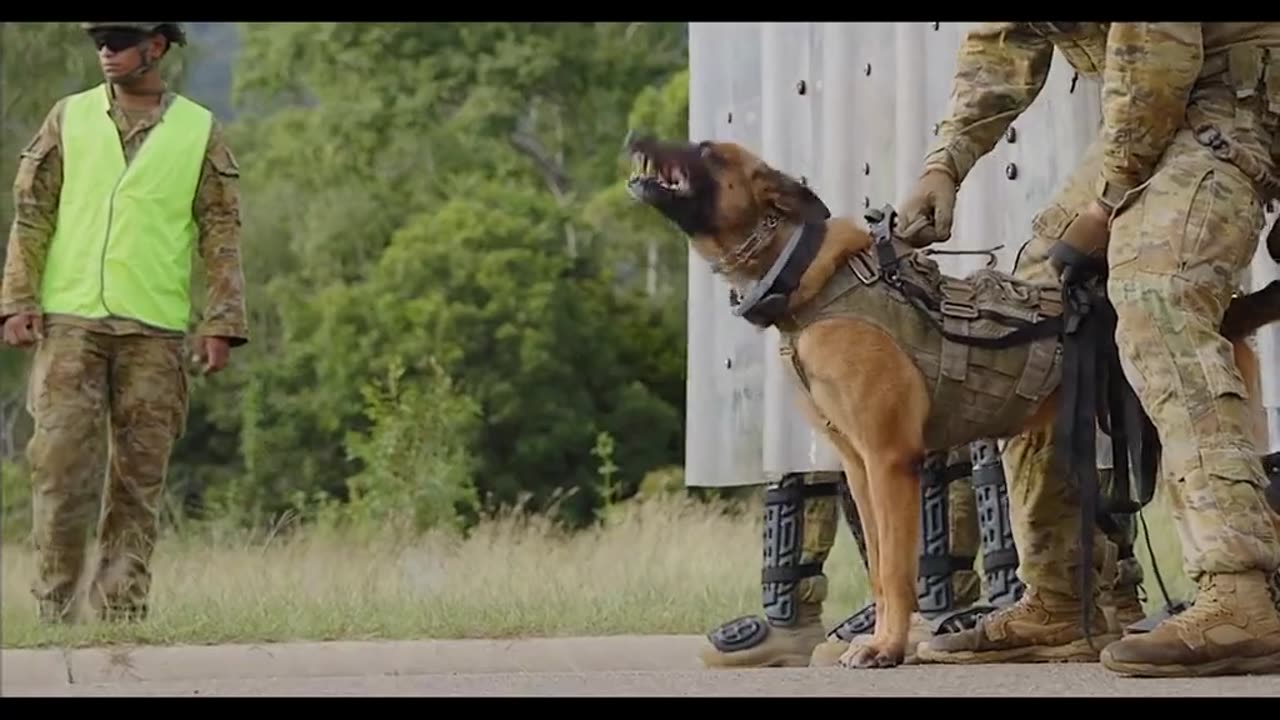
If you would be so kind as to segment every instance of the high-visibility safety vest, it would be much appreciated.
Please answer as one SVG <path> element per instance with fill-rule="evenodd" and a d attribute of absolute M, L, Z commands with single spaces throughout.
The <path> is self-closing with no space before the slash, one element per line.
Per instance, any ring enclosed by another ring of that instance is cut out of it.
<path fill-rule="evenodd" d="M 63 179 L 55 232 L 51 241 L 41 282 L 42 310 L 96 319 L 110 316 L 134 319 L 159 328 L 185 332 L 189 323 L 192 257 L 198 230 L 192 209 L 213 119 L 211 111 L 179 95 L 143 143 L 132 162 L 126 164 L 119 131 L 109 114 L 108 87 L 104 84 L 67 98 L 62 123 Z"/>

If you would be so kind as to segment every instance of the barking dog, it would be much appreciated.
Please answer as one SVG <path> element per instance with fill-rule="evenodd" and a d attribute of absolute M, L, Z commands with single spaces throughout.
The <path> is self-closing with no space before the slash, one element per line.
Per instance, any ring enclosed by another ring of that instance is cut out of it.
<path fill-rule="evenodd" d="M 1061 289 L 1033 286 L 994 270 L 983 270 L 961 280 L 943 275 L 931 259 L 892 238 L 892 217 L 868 230 L 849 218 L 832 218 L 825 204 L 807 187 L 734 143 L 663 143 L 644 137 L 630 142 L 634 166 L 628 191 L 681 228 L 697 254 L 731 283 L 735 313 L 760 327 L 777 327 L 801 388 L 802 410 L 838 451 L 866 533 L 869 580 L 878 609 L 874 635 L 868 643 L 851 647 L 842 662 L 853 667 L 891 667 L 903 662 L 911 614 L 915 609 L 919 537 L 919 466 L 925 454 L 989 437 L 1007 437 L 1054 422 L 1064 386 L 1062 328 L 1066 325 Z M 1259 396 L 1256 363 L 1244 337 L 1280 317 L 1280 285 L 1273 285 L 1232 303 L 1223 324 L 1246 376 L 1252 400 Z"/>

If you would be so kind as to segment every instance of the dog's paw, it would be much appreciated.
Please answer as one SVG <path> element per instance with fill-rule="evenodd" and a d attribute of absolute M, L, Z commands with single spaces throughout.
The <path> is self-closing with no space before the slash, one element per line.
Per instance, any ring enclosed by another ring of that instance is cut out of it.
<path fill-rule="evenodd" d="M 864 644 L 851 646 L 841 657 L 839 661 L 840 666 L 853 669 L 871 669 L 895 667 L 902 664 L 905 654 L 903 648 L 896 651 L 882 649 L 878 643 L 871 642 Z"/>

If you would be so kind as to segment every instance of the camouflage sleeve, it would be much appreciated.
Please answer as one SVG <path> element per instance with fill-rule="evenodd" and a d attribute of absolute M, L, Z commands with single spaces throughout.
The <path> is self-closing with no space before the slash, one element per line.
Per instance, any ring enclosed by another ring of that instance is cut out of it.
<path fill-rule="evenodd" d="M 978 160 L 993 149 L 1011 123 L 1031 105 L 1043 87 L 1048 75 L 1054 51 L 1052 43 L 1026 23 L 985 23 L 966 34 L 959 49 L 948 114 L 938 127 L 939 142 L 926 157 L 924 170 L 942 169 L 950 173 L 957 182 L 962 182 Z"/>
<path fill-rule="evenodd" d="M 227 339 L 234 348 L 248 342 L 245 284 L 240 247 L 241 222 L 239 204 L 239 169 L 220 125 L 216 123 L 212 130 L 194 204 L 194 213 L 199 230 L 199 253 L 203 262 L 206 293 L 202 319 L 196 332 L 202 336 L 215 336 Z"/>
<path fill-rule="evenodd" d="M 1102 89 L 1103 139 L 1103 165 L 1096 192 L 1105 205 L 1113 207 L 1119 204 L 1126 192 L 1146 182 L 1184 118 L 1191 90 L 1200 73 L 1204 59 L 1201 23 L 1113 23 L 1109 29 Z"/>
<path fill-rule="evenodd" d="M 60 144 L 60 122 L 63 103 L 59 101 L 48 114 L 31 141 L 21 153 L 13 187 L 14 216 L 8 240 L 0 296 L 0 322 L 15 314 L 40 311 L 39 288 L 43 269 L 55 227 L 62 181 L 62 166 Z"/>

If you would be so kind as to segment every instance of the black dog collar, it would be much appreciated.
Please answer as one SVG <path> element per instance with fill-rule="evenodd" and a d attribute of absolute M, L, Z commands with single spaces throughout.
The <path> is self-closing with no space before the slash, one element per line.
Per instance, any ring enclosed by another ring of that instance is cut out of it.
<path fill-rule="evenodd" d="M 825 222 L 806 222 L 797 227 L 789 241 L 764 277 L 754 283 L 734 309 L 734 314 L 745 319 L 758 327 L 770 327 L 787 314 L 791 294 L 797 289 L 801 278 L 815 259 L 827 232 Z"/>

